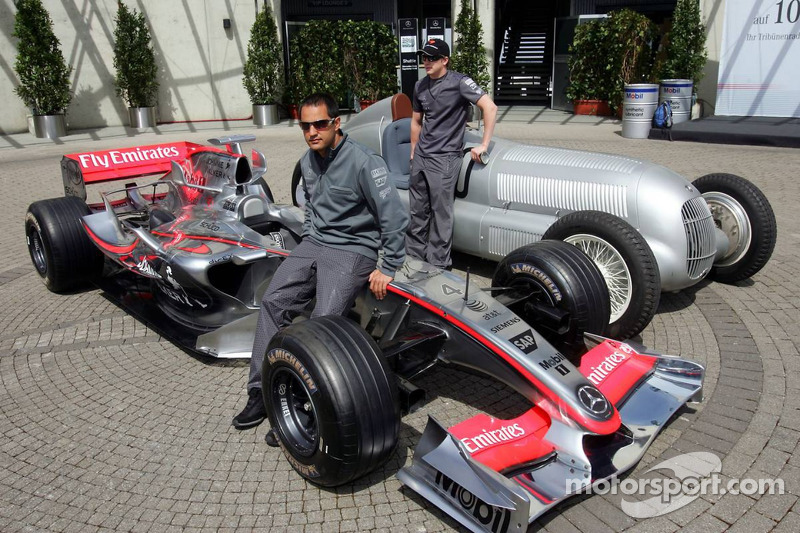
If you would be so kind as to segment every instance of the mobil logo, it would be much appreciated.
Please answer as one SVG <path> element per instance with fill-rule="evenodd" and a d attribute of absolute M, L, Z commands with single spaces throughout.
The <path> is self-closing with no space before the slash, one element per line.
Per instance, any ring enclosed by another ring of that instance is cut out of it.
<path fill-rule="evenodd" d="M 642 99 L 646 96 L 643 93 L 639 92 L 626 92 L 625 96 L 627 99 L 636 100 Z"/>
<path fill-rule="evenodd" d="M 677 94 L 681 92 L 681 88 L 679 87 L 664 86 L 662 89 L 662 92 L 672 94 Z"/>

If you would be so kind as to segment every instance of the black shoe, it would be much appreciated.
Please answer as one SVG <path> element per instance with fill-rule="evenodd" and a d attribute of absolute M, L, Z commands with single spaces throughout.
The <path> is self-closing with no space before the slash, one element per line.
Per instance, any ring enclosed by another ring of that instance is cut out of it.
<path fill-rule="evenodd" d="M 271 428 L 265 436 L 265 441 L 268 446 L 273 447 L 279 447 L 278 439 L 277 434 L 274 428 Z"/>
<path fill-rule="evenodd" d="M 266 410 L 261 390 L 260 388 L 253 388 L 248 391 L 249 398 L 245 407 L 233 420 L 232 424 L 235 428 L 240 430 L 255 427 L 264 421 L 266 417 Z"/>

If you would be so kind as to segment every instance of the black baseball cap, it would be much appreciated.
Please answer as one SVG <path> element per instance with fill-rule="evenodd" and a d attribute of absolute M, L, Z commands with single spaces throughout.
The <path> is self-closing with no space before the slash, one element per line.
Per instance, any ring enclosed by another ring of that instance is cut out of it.
<path fill-rule="evenodd" d="M 450 49 L 446 42 L 440 39 L 428 39 L 418 53 L 433 57 L 438 56 L 450 57 Z"/>

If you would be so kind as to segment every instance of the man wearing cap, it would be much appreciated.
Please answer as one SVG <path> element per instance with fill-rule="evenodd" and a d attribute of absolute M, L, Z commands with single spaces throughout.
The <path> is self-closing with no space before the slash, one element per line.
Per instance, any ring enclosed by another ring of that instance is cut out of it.
<path fill-rule="evenodd" d="M 497 108 L 489 96 L 468 76 L 448 69 L 450 52 L 448 45 L 441 39 L 429 39 L 419 52 L 427 75 L 415 84 L 413 100 L 413 113 L 411 121 L 411 163 L 409 191 L 410 219 L 406 235 L 406 250 L 409 255 L 426 261 L 442 269 L 449 269 L 451 264 L 450 254 L 453 232 L 453 209 L 455 189 L 462 161 L 465 127 L 470 104 L 476 104 L 482 112 L 484 121 L 482 144 L 471 149 L 471 158 L 477 162 L 488 149 L 495 123 Z"/>

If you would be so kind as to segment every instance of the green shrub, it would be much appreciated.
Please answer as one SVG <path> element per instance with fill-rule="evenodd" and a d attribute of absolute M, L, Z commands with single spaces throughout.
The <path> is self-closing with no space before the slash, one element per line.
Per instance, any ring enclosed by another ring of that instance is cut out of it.
<path fill-rule="evenodd" d="M 329 94 L 342 103 L 346 100 L 346 86 L 344 80 L 344 61 L 340 21 L 320 20 L 312 20 L 301 29 L 291 40 L 291 64 L 290 68 L 291 86 L 291 104 L 296 104 L 310 94 L 320 92 Z"/>
<path fill-rule="evenodd" d="M 672 19 L 671 28 L 666 34 L 659 52 L 655 70 L 658 79 L 688 79 L 693 80 L 695 88 L 702 77 L 707 57 L 705 46 L 706 35 L 704 25 L 701 20 L 698 0 L 678 0 Z"/>
<path fill-rule="evenodd" d="M 485 91 L 488 91 L 491 80 L 488 70 L 488 62 L 483 44 L 483 29 L 477 14 L 471 7 L 471 0 L 461 0 L 461 9 L 457 18 L 454 28 L 458 35 L 449 67 L 453 70 L 469 76 Z"/>
<path fill-rule="evenodd" d="M 348 21 L 313 20 L 304 26 L 291 40 L 291 58 L 286 103 L 295 104 L 310 94 L 318 92 L 330 93 L 337 101 L 350 105 L 353 95 L 362 100 L 374 100 L 391 95 L 397 91 L 397 80 L 396 67 L 398 59 L 397 43 L 389 28 L 385 24 L 371 21 L 356 22 Z"/>
<path fill-rule="evenodd" d="M 18 52 L 14 67 L 21 83 L 15 88 L 15 92 L 32 111 L 34 115 L 52 115 L 65 112 L 71 100 L 70 83 L 69 77 L 72 69 L 66 63 L 60 48 L 60 43 L 53 32 L 53 23 L 48 13 L 44 8 L 40 0 L 16 0 L 15 4 L 17 9 L 15 20 L 13 36 L 19 39 L 17 46 Z"/>
<path fill-rule="evenodd" d="M 618 109 L 622 103 L 624 84 L 644 82 L 651 80 L 653 60 L 652 44 L 655 37 L 655 26 L 645 15 L 626 9 L 610 12 L 608 17 L 594 20 L 577 26 L 574 40 L 570 48 L 572 54 L 569 59 L 570 83 L 565 93 L 570 100 L 592 99 L 608 101 L 613 109 Z"/>
<path fill-rule="evenodd" d="M 342 21 L 340 31 L 344 38 L 343 57 L 345 70 L 344 77 L 347 86 L 358 99 L 374 101 L 395 94 L 398 90 L 396 68 L 398 57 L 397 41 L 388 26 L 382 23 L 370 21 Z"/>
<path fill-rule="evenodd" d="M 250 39 L 248 44 L 247 57 L 243 71 L 243 85 L 247 92 L 252 104 L 261 105 L 278 103 L 282 97 L 284 81 L 283 70 L 283 50 L 278 37 L 276 23 L 269 3 L 265 2 L 264 8 L 257 16 L 251 29 Z"/>
<path fill-rule="evenodd" d="M 569 84 L 565 93 L 569 100 L 604 100 L 608 98 L 609 87 L 613 85 L 608 56 L 602 52 L 608 44 L 609 26 L 607 19 L 595 19 L 577 26 L 573 42 L 570 46 L 571 54 L 568 61 L 570 75 Z"/>
<path fill-rule="evenodd" d="M 628 83 L 643 83 L 651 80 L 653 61 L 653 51 L 652 46 L 656 33 L 655 26 L 646 16 L 628 9 L 611 12 L 608 19 L 609 29 L 609 41 L 607 51 L 609 58 L 610 71 L 613 75 L 607 98 L 613 110 L 621 107 L 623 99 L 624 85 Z"/>
<path fill-rule="evenodd" d="M 117 95 L 127 102 L 129 107 L 154 107 L 157 103 L 158 84 L 157 77 L 157 67 L 149 30 L 143 13 L 138 12 L 134 9 L 130 10 L 120 0 L 115 20 L 116 26 L 114 32 L 114 56 L 113 63 L 116 73 L 115 82 Z"/>

